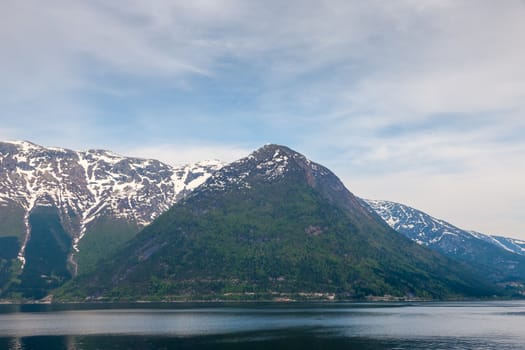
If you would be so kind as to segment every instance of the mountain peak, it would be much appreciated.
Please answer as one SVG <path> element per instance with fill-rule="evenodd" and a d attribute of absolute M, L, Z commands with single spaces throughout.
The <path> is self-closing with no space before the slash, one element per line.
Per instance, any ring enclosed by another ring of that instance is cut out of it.
<path fill-rule="evenodd" d="M 245 158 L 224 167 L 216 172 L 201 186 L 142 231 L 134 238 L 102 268 L 69 287 L 73 293 L 83 290 L 87 296 L 106 297 L 131 292 L 136 298 L 187 296 L 200 299 L 251 298 L 315 294 L 338 295 L 342 298 L 389 294 L 408 295 L 419 293 L 438 296 L 459 292 L 478 294 L 483 287 L 471 287 L 471 281 L 452 285 L 446 278 L 429 280 L 428 276 L 440 276 L 440 271 L 447 270 L 447 276 L 455 276 L 454 266 L 449 267 L 449 261 L 395 234 L 376 214 L 372 215 L 362 203 L 346 189 L 339 179 L 329 170 L 285 146 L 266 145 Z"/>
<path fill-rule="evenodd" d="M 44 148 L 41 146 L 36 144 L 29 141 L 23 140 L 8 140 L 10 141 L 6 141 L 0 142 L 1 143 L 9 145 L 14 146 L 18 149 L 22 150 L 23 151 L 27 151 L 40 149 Z"/>
<path fill-rule="evenodd" d="M 268 144 L 253 152 L 248 156 L 230 164 L 224 167 L 214 174 L 201 190 L 205 191 L 210 190 L 223 190 L 231 187 L 236 188 L 249 188 L 255 183 L 260 182 L 271 183 L 282 180 L 289 175 L 301 175 L 307 178 L 307 181 L 313 185 L 313 172 L 323 169 L 323 173 L 330 173 L 327 169 L 310 161 L 303 155 L 285 146 L 274 144 Z"/>
<path fill-rule="evenodd" d="M 266 144 L 258 149 L 251 154 L 255 156 L 258 155 L 262 155 L 266 156 L 270 155 L 273 156 L 277 153 L 285 154 L 290 155 L 295 154 L 299 154 L 299 153 L 286 146 L 277 144 Z"/>
<path fill-rule="evenodd" d="M 286 182 L 295 184 L 306 183 L 309 187 L 318 191 L 326 199 L 333 204 L 340 206 L 353 213 L 370 217 L 371 213 L 362 204 L 344 185 L 336 175 L 324 166 L 311 161 L 301 154 L 285 146 L 274 144 L 267 144 L 248 156 L 226 166 L 214 173 L 205 184 L 194 192 L 191 196 L 198 196 L 201 192 L 218 191 L 244 191 L 260 184 L 267 185 Z"/>
<path fill-rule="evenodd" d="M 24 146 L 43 147 L 32 142 L 25 140 L 6 140 L 8 141 L 3 141 L 4 143 L 8 143 L 16 145 Z"/>
<path fill-rule="evenodd" d="M 275 144 L 267 144 L 255 151 L 244 160 L 254 160 L 258 163 L 257 168 L 261 169 L 266 166 L 274 168 L 276 164 L 282 169 L 292 167 L 298 167 L 302 170 L 317 171 L 324 168 L 324 173 L 331 173 L 330 171 L 322 166 L 311 161 L 302 154 L 286 146 Z"/>
<path fill-rule="evenodd" d="M 273 167 L 276 165 L 282 170 L 288 166 L 289 159 L 300 158 L 306 159 L 305 157 L 285 146 L 278 145 L 274 144 L 267 144 L 250 154 L 246 159 L 251 160 L 255 160 L 259 169 L 266 167 Z"/>

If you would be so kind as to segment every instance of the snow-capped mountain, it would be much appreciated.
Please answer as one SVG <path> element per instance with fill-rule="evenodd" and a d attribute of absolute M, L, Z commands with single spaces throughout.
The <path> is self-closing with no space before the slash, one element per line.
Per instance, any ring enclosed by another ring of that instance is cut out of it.
<path fill-rule="evenodd" d="M 516 254 L 525 255 L 525 241 L 513 238 L 492 235 L 488 237 L 490 237 L 491 241 L 509 251 L 516 253 Z M 471 232 L 474 234 L 479 234 L 476 232 Z"/>
<path fill-rule="evenodd" d="M 250 189 L 254 182 L 272 183 L 277 182 L 295 172 L 306 173 L 308 184 L 315 188 L 319 188 L 330 201 L 336 202 L 350 212 L 372 218 L 366 206 L 362 205 L 361 200 L 354 196 L 346 195 L 346 189 L 342 182 L 327 168 L 308 159 L 303 155 L 283 146 L 272 144 L 268 144 L 252 153 L 248 156 L 225 166 L 213 174 L 208 181 L 194 191 L 191 195 L 195 196 L 207 191 L 235 189 Z"/>
<path fill-rule="evenodd" d="M 364 200 L 385 222 L 395 230 L 419 244 L 440 252 L 452 258 L 467 262 L 484 274 L 490 274 L 494 281 L 513 281 L 517 279 L 521 282 L 525 282 L 525 242 L 510 238 L 488 235 L 459 228 L 445 221 L 431 216 L 421 211 L 399 203 L 381 200 Z"/>
<path fill-rule="evenodd" d="M 483 234 L 475 235 L 468 231 L 463 230 L 445 221 L 433 217 L 421 211 L 399 203 L 381 200 L 365 200 L 368 205 L 386 222 L 395 230 L 401 233 L 417 243 L 425 246 L 438 248 L 443 251 L 449 253 L 455 252 L 459 249 L 461 244 L 473 239 L 479 239 Z"/>
<path fill-rule="evenodd" d="M 293 188 L 296 177 L 321 194 L 326 202 L 345 210 L 348 215 L 380 223 L 387 231 L 392 232 L 378 215 L 394 229 L 420 244 L 467 263 L 496 282 L 525 284 L 525 241 L 487 235 L 464 230 L 412 208 L 393 202 L 368 200 L 365 204 L 347 191 L 339 179 L 326 168 L 283 146 L 267 145 L 238 161 L 227 165 L 214 160 L 184 166 L 174 167 L 155 160 L 125 157 L 106 150 L 91 150 L 79 152 L 61 148 L 44 147 L 25 141 L 0 142 L 0 296 L 11 295 L 34 299 L 40 298 L 75 275 L 90 272 L 103 259 L 111 258 L 141 230 L 182 199 L 216 197 L 218 193 L 249 193 L 252 188 L 286 182 L 279 195 Z M 307 234 L 318 235 L 325 231 L 323 227 L 313 224 L 304 229 Z"/>
<path fill-rule="evenodd" d="M 459 250 L 458 243 L 464 243 L 472 239 L 481 240 L 489 243 L 513 253 L 525 255 L 525 241 L 499 236 L 494 236 L 481 233 L 474 231 L 463 230 L 443 220 L 431 216 L 421 211 L 399 203 L 382 200 L 371 200 L 365 199 L 365 201 L 377 214 L 393 228 L 419 244 L 431 247 L 436 246 L 447 252 L 453 252 Z"/>
<path fill-rule="evenodd" d="M 31 235 L 30 214 L 36 207 L 49 206 L 58 208 L 61 224 L 72 238 L 73 252 L 78 252 L 80 240 L 89 232 L 90 226 L 100 217 L 112 217 L 130 222 L 140 228 L 148 224 L 174 204 L 179 199 L 200 185 L 216 170 L 223 166 L 219 161 L 208 161 L 178 167 L 174 167 L 155 160 L 125 157 L 106 150 L 92 150 L 80 152 L 59 148 L 47 148 L 25 141 L 0 142 L 0 208 L 12 207 L 21 216 L 24 232 L 0 232 L 0 237 L 12 234 L 20 238 L 19 260 L 25 265 L 25 250 Z M 16 231 L 20 224 L 11 230 Z"/>
<path fill-rule="evenodd" d="M 480 296 L 498 294 L 499 290 L 462 266 L 439 254 L 414 244 L 394 231 L 346 188 L 333 172 L 285 146 L 270 144 L 258 149 L 247 157 L 227 165 L 217 171 L 202 185 L 143 230 L 107 261 L 82 278 L 75 280 L 56 294 L 63 300 L 114 300 L 122 297 L 143 300 L 177 300 L 181 298 L 251 300 L 282 298 L 363 298 L 369 295 L 395 295 L 401 297 L 463 295 Z"/>

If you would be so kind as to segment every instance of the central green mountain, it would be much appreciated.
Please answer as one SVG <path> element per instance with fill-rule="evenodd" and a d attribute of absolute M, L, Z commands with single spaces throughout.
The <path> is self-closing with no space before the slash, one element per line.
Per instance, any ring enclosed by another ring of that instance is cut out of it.
<path fill-rule="evenodd" d="M 283 146 L 267 145 L 250 155 L 219 170 L 203 185 L 162 215 L 133 239 L 119 252 L 92 273 L 77 278 L 56 293 L 60 300 L 161 300 L 319 298 L 358 299 L 373 296 L 417 297 L 437 299 L 463 297 L 484 297 L 498 292 L 464 268 L 439 254 L 417 245 L 393 230 L 343 186 L 340 180 L 328 169 Z"/>

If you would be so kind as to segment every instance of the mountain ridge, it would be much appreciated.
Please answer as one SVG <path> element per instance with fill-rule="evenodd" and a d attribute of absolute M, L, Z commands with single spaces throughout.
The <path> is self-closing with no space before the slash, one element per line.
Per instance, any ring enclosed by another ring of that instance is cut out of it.
<path fill-rule="evenodd" d="M 473 237 L 490 243 L 511 252 L 521 255 L 525 255 L 525 241 L 520 239 L 498 235 L 487 234 L 476 231 L 463 229 L 456 226 L 442 219 L 437 218 L 420 210 L 410 206 L 397 202 L 385 200 L 363 199 L 388 225 L 397 231 L 401 231 L 405 232 L 415 241 L 426 246 L 439 241 L 444 237 L 440 236 L 433 236 L 430 240 L 418 242 L 416 235 L 420 237 L 424 237 L 427 230 L 423 229 L 431 224 L 435 227 L 430 231 L 439 232 L 444 229 L 444 234 L 456 234 L 468 237 Z M 417 224 L 423 225 L 410 234 L 409 230 L 416 228 Z M 395 215 L 392 209 L 396 207 L 399 214 Z M 420 217 L 419 222 L 413 219 L 414 215 Z M 412 219 L 410 219 L 410 212 L 412 212 Z"/>
<path fill-rule="evenodd" d="M 79 152 L 57 147 L 43 147 L 27 141 L 0 142 L 4 150 L 8 144 L 17 148 L 17 155 L 10 159 L 8 154 L 0 151 L 0 165 L 5 168 L 16 167 L 16 174 L 26 178 L 17 183 L 8 175 L 0 179 L 0 205 L 13 200 L 24 208 L 27 215 L 36 205 L 46 206 L 52 204 L 69 208 L 82 216 L 79 226 L 73 233 L 75 240 L 75 252 L 86 230 L 86 226 L 102 211 L 109 211 L 114 215 L 134 220 L 141 226 L 147 225 L 161 212 L 166 210 L 181 196 L 197 187 L 204 181 L 206 176 L 187 181 L 190 174 L 219 169 L 223 165 L 218 161 L 205 161 L 179 167 L 172 167 L 156 160 L 121 156 L 111 151 L 96 149 Z M 159 185 L 165 193 L 158 192 L 153 194 L 160 197 L 156 205 L 151 205 L 151 198 L 135 195 L 149 185 L 147 175 L 133 170 L 140 165 L 147 171 L 151 166 L 160 176 Z M 45 157 L 54 157 L 77 161 L 68 169 L 60 169 L 64 165 L 64 161 L 47 162 Z M 140 212 L 133 210 L 132 200 L 145 202 L 149 205 L 140 206 L 142 211 L 147 207 L 158 209 L 152 211 Z M 85 188 L 67 188 L 74 185 L 66 178 L 70 176 L 67 171 L 75 174 L 76 185 L 85 185 Z M 35 182 L 37 176 L 47 177 L 49 181 Z M 128 200 L 128 206 L 125 205 L 124 200 Z M 115 181 L 119 177 L 121 182 Z M 16 160 L 14 164 L 9 161 Z M 85 175 L 79 176 L 78 172 Z M 66 175 L 60 176 L 60 172 Z"/>
<path fill-rule="evenodd" d="M 416 209 L 400 203 L 381 200 L 363 200 L 387 223 L 398 232 L 417 243 L 439 252 L 454 259 L 468 264 L 487 276 L 494 282 L 507 287 L 518 287 L 516 291 L 522 295 L 525 291 L 525 254 L 521 245 L 525 242 L 514 239 L 487 235 L 477 232 L 462 229 L 442 220 Z"/>
<path fill-rule="evenodd" d="M 26 252 L 28 245 L 36 244 L 36 240 L 31 241 L 32 229 L 31 224 L 32 216 L 43 214 L 38 208 L 55 208 L 44 215 L 57 222 L 64 232 L 53 241 L 40 241 L 43 246 L 31 250 L 36 253 L 45 249 L 58 249 L 69 255 L 66 264 L 73 275 L 77 275 L 79 267 L 93 265 L 98 258 L 88 246 L 96 243 L 94 236 L 107 241 L 102 250 L 125 241 L 198 186 L 223 164 L 217 161 L 207 161 L 176 167 L 171 166 L 156 160 L 122 156 L 110 151 L 100 150 L 75 151 L 57 147 L 45 147 L 26 141 L 0 142 L 0 231 L 0 238 L 9 245 L 9 254 L 0 256 L 0 291 L 5 283 L 26 270 L 27 262 Z M 44 271 L 36 265 L 38 259 L 33 259 L 36 276 L 53 276 L 53 270 Z M 17 257 L 18 263 L 13 263 L 11 251 L 18 250 Z M 109 232 L 120 232 L 118 237 L 102 237 Z M 62 246 L 64 239 L 70 240 L 70 248 Z M 62 278 L 69 278 L 61 266 Z"/>
<path fill-rule="evenodd" d="M 92 271 L 100 259 L 113 255 L 143 228 L 168 211 L 173 204 L 224 189 L 241 193 L 248 191 L 254 186 L 275 184 L 291 174 L 302 174 L 300 178 L 308 186 L 302 189 L 317 202 L 319 195 L 327 206 L 334 206 L 352 215 L 357 215 L 368 223 L 382 217 L 347 190 L 343 183 L 328 169 L 285 146 L 268 144 L 237 161 L 226 165 L 217 161 L 200 162 L 193 165 L 174 167 L 155 160 L 122 156 L 107 150 L 91 150 L 79 152 L 57 147 L 43 147 L 27 141 L 0 142 L 0 295 L 7 291 L 30 298 L 39 298 L 77 274 Z M 489 237 L 487 242 L 521 252 L 525 249 L 525 242 L 503 237 Z M 326 228 L 314 223 L 300 230 L 309 236 L 322 235 Z M 391 229 L 385 221 L 381 220 L 374 224 L 380 230 Z M 40 223 L 39 231 L 28 231 L 34 223 Z M 55 260 L 55 265 L 39 263 L 47 259 Z M 470 236 L 488 237 L 471 231 Z M 153 253 L 147 249 L 140 254 L 147 256 Z M 38 255 L 27 256 L 26 249 Z M 372 236 L 365 241 L 375 244 Z M 359 224 L 354 222 L 352 227 L 359 228 Z M 34 293 L 35 284 L 39 291 Z M 317 191 L 315 195 L 309 191 Z"/>
<path fill-rule="evenodd" d="M 244 158 L 217 170 L 206 182 L 144 229 L 110 260 L 106 260 L 98 270 L 71 281 L 58 294 L 59 300 L 137 300 L 169 300 L 261 298 L 296 298 L 302 295 L 331 295 L 337 299 L 361 299 L 367 296 L 379 296 L 444 298 L 463 295 L 488 296 L 498 292 L 469 271 L 444 257 L 412 242 L 397 233 L 361 203 L 331 171 L 284 146 L 266 145 Z"/>

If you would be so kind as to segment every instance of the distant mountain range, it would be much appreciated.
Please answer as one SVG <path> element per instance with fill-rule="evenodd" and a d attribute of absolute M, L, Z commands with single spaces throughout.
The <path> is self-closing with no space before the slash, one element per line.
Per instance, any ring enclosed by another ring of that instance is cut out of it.
<path fill-rule="evenodd" d="M 439 252 L 458 261 L 469 264 L 473 268 L 493 281 L 503 286 L 519 286 L 522 290 L 525 279 L 525 242 L 515 239 L 498 236 L 486 235 L 478 232 L 463 230 L 443 220 L 437 219 L 421 211 L 399 203 L 380 200 L 364 200 L 380 217 L 395 230 L 417 243 Z"/>
<path fill-rule="evenodd" d="M 227 165 L 215 160 L 178 167 L 170 166 L 159 161 L 125 157 L 103 150 L 77 152 L 60 148 L 46 148 L 26 141 L 0 142 L 0 296 L 23 299 L 40 299 L 75 276 L 79 276 L 61 290 L 53 293 L 66 299 L 107 298 L 190 299 L 199 297 L 229 299 L 256 298 L 360 298 L 371 296 L 442 298 L 520 293 L 525 279 L 523 264 L 525 242 L 460 230 L 447 223 L 400 204 L 382 201 L 364 201 L 352 195 L 328 169 L 283 146 L 267 145 L 243 159 Z"/>

